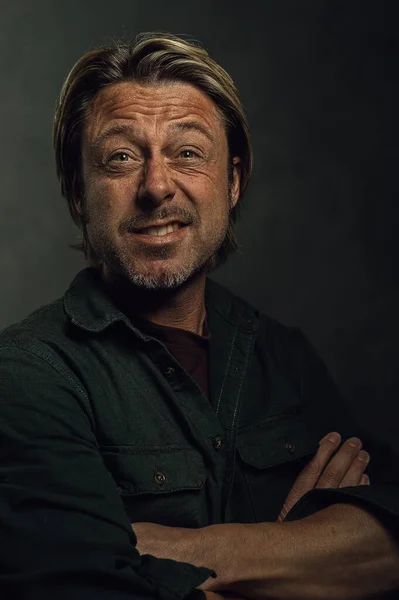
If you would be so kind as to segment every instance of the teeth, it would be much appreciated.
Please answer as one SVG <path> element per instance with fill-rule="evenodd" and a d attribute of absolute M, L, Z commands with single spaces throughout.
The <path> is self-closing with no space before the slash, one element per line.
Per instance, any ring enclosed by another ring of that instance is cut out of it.
<path fill-rule="evenodd" d="M 150 227 L 143 230 L 143 234 L 144 233 L 148 235 L 162 236 L 175 231 L 180 228 L 180 224 L 178 223 L 171 223 L 166 226 L 156 227 Z"/>

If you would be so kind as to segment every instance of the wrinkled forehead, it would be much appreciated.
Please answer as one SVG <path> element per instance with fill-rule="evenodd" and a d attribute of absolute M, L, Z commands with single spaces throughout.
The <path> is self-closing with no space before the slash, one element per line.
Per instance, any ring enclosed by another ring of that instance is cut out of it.
<path fill-rule="evenodd" d="M 196 119 L 217 136 L 225 133 L 225 126 L 220 112 L 216 104 L 208 95 L 198 88 L 190 84 L 179 82 L 163 82 L 151 84 L 128 81 L 110 85 L 99 91 L 93 99 L 87 109 L 84 124 L 84 137 L 86 141 L 93 141 L 111 122 L 132 122 L 143 126 L 155 123 L 166 126 L 169 122 L 185 118 Z"/>

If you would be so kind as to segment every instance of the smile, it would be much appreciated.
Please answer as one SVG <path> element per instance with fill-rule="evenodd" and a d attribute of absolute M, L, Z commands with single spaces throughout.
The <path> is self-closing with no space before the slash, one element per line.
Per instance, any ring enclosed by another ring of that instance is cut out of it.
<path fill-rule="evenodd" d="M 176 222 L 175 222 L 160 226 L 153 226 L 139 230 L 131 234 L 138 242 L 148 245 L 162 245 L 168 243 L 173 243 L 184 237 L 190 226 Z"/>
<path fill-rule="evenodd" d="M 154 226 L 146 228 L 137 233 L 141 235 L 162 236 L 175 232 L 184 226 L 181 223 L 175 222 L 166 225 L 160 226 Z"/>

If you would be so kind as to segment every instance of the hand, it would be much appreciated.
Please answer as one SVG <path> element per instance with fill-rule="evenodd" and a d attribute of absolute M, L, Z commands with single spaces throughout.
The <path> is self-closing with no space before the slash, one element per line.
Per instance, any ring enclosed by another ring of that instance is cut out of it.
<path fill-rule="evenodd" d="M 310 490 L 317 488 L 332 488 L 363 485 L 370 485 L 369 476 L 364 474 L 370 458 L 367 452 L 361 450 L 362 442 L 357 438 L 349 438 L 333 456 L 339 445 L 341 440 L 340 434 L 336 432 L 331 432 L 320 441 L 318 450 L 313 458 L 298 476 L 286 499 L 277 521 L 282 522 L 295 503 Z"/>

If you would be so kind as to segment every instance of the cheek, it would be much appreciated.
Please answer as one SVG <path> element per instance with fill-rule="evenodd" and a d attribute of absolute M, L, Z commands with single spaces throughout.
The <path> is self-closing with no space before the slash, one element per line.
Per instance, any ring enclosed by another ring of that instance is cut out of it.
<path fill-rule="evenodd" d="M 222 226 L 227 222 L 229 213 L 229 206 L 228 197 L 226 192 L 221 190 L 213 190 L 213 193 L 209 194 L 205 203 L 204 204 L 203 213 L 206 219 L 212 224 Z"/>
<path fill-rule="evenodd" d="M 130 197 L 126 188 L 118 181 L 106 181 L 97 180 L 89 189 L 86 195 L 87 203 L 90 208 L 91 218 L 99 220 L 105 217 L 111 221 L 116 220 L 128 210 L 130 206 Z"/>

